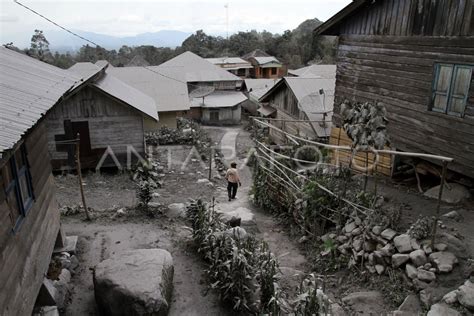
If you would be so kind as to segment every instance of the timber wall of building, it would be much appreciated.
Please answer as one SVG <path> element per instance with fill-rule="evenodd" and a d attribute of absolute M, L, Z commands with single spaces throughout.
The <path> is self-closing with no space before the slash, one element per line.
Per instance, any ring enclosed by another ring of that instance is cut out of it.
<path fill-rule="evenodd" d="M 241 104 L 233 107 L 219 108 L 202 108 L 202 114 L 201 121 L 203 124 L 216 125 L 235 125 L 240 124 L 241 120 Z M 213 119 L 211 115 L 212 112 L 218 112 L 218 120 Z"/>
<path fill-rule="evenodd" d="M 474 177 L 474 75 L 471 81 L 468 99 L 463 118 L 431 111 L 432 88 L 435 77 L 435 64 L 440 63 L 474 65 L 474 0 L 385 0 L 370 3 L 358 10 L 355 14 L 344 19 L 333 31 L 339 35 L 338 61 L 336 86 L 335 113 L 339 113 L 339 104 L 345 99 L 361 101 L 382 101 L 387 109 L 389 122 L 388 131 L 394 147 L 400 150 L 422 152 L 453 157 L 455 161 L 448 166 L 452 170 Z M 340 120 L 335 116 L 335 123 L 340 125 Z"/>
<path fill-rule="evenodd" d="M 339 40 L 337 75 L 336 86 L 335 113 L 339 113 L 339 103 L 345 99 L 361 101 L 382 101 L 386 106 L 389 121 L 388 130 L 393 146 L 399 150 L 422 152 L 450 156 L 456 160 L 449 165 L 450 169 L 474 177 L 474 75 L 471 80 L 470 95 L 467 103 L 464 117 L 457 117 L 429 110 L 432 94 L 432 86 L 434 78 L 434 63 L 474 64 L 474 37 L 453 37 L 449 38 L 433 37 L 403 37 L 352 35 L 342 35 Z"/>
<path fill-rule="evenodd" d="M 0 292 L 0 315 L 31 315 L 34 304 L 45 275 L 47 271 L 60 225 L 60 216 L 55 197 L 55 188 L 47 146 L 47 134 L 46 125 L 44 121 L 37 125 L 26 137 L 25 144 L 32 180 L 34 199 L 34 204 L 23 220 L 20 227 L 16 232 L 12 232 L 12 227 L 6 206 L 2 205 L 3 200 L 0 192 L 0 282 L 2 290 Z"/>
<path fill-rule="evenodd" d="M 59 169 L 70 164 L 70 153 L 64 148 L 58 149 L 56 140 L 60 137 L 67 139 L 75 138 L 76 127 L 71 128 L 75 131 L 65 130 L 65 121 L 69 120 L 74 124 L 82 124 L 78 122 L 87 122 L 90 141 L 90 146 L 81 143 L 81 162 L 84 168 L 95 168 L 95 167 L 109 145 L 123 167 L 127 159 L 127 146 L 132 146 L 142 157 L 145 151 L 144 144 L 144 119 L 140 112 L 118 101 L 91 87 L 87 87 L 81 90 L 76 94 L 55 107 L 46 115 L 48 132 L 48 146 L 54 168 Z M 109 157 L 105 162 L 104 166 L 116 166 Z M 84 135 L 80 134 L 83 139 Z"/>

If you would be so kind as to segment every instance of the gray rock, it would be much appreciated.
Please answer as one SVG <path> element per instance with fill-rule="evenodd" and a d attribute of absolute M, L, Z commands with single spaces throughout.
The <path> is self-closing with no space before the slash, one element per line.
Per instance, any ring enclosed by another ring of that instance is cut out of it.
<path fill-rule="evenodd" d="M 390 241 L 391 240 L 395 237 L 397 233 L 394 230 L 390 229 L 386 229 L 381 232 L 380 236 L 385 239 Z"/>
<path fill-rule="evenodd" d="M 78 258 L 74 255 L 72 257 L 71 255 L 70 262 L 71 262 L 69 270 L 74 271 L 78 268 L 79 264 L 79 262 Z"/>
<path fill-rule="evenodd" d="M 451 272 L 455 264 L 458 263 L 458 260 L 454 254 L 450 252 L 436 252 L 429 255 L 429 257 L 430 261 L 435 265 L 440 273 L 446 273 Z"/>
<path fill-rule="evenodd" d="M 344 228 L 344 231 L 347 233 L 351 233 L 356 227 L 356 226 L 355 222 L 351 222 L 351 223 L 346 224 Z"/>
<path fill-rule="evenodd" d="M 465 307 L 471 311 L 474 311 L 474 284 L 467 280 L 458 290 L 458 299 L 460 303 L 461 304 Z"/>
<path fill-rule="evenodd" d="M 356 313 L 365 315 L 376 314 L 380 314 L 384 310 L 380 311 L 376 308 L 380 306 L 380 302 L 383 301 L 383 296 L 381 292 L 375 291 L 369 291 L 367 292 L 358 292 L 352 293 L 342 299 L 342 302 L 347 305 Z"/>
<path fill-rule="evenodd" d="M 70 282 L 71 278 L 71 272 L 66 269 L 62 269 L 62 270 L 58 278 L 58 280 L 54 281 L 53 284 L 56 290 L 54 294 L 54 299 L 58 308 L 64 308 L 65 306 L 65 299 L 68 292 L 68 283 Z"/>
<path fill-rule="evenodd" d="M 471 197 L 469 190 L 465 187 L 457 183 L 449 183 L 449 186 L 444 185 L 442 197 L 442 201 L 452 204 L 456 204 L 468 199 Z M 424 194 L 427 197 L 435 199 L 438 199 L 440 186 L 438 185 L 426 191 Z"/>
<path fill-rule="evenodd" d="M 420 291 L 420 299 L 426 308 L 428 308 L 432 305 L 441 300 L 444 296 L 446 294 L 451 290 L 449 289 L 444 287 L 438 286 L 433 287 L 429 286 Z"/>
<path fill-rule="evenodd" d="M 419 269 L 417 274 L 417 278 L 422 281 L 430 283 L 431 282 L 437 279 L 435 273 L 421 269 Z"/>
<path fill-rule="evenodd" d="M 461 215 L 456 211 L 453 211 L 449 212 L 441 216 L 443 217 L 451 219 L 458 221 L 462 219 Z"/>
<path fill-rule="evenodd" d="M 414 265 L 417 267 L 421 266 L 427 263 L 427 258 L 424 251 L 422 250 L 414 250 L 416 251 L 412 251 L 409 256 Z"/>
<path fill-rule="evenodd" d="M 228 236 L 229 237 L 233 237 L 234 239 L 241 240 L 245 239 L 247 237 L 247 233 L 246 230 L 240 227 L 234 227 L 224 231 L 224 235 Z"/>
<path fill-rule="evenodd" d="M 406 266 L 405 268 L 407 276 L 411 279 L 413 279 L 417 278 L 418 272 L 418 271 L 414 266 L 410 264 L 406 264 Z"/>
<path fill-rule="evenodd" d="M 431 263 L 428 262 L 422 267 L 426 270 L 430 270 L 432 267 Z"/>
<path fill-rule="evenodd" d="M 433 252 L 431 246 L 427 245 L 423 245 L 423 247 L 422 247 L 424 251 L 427 255 L 431 254 Z"/>
<path fill-rule="evenodd" d="M 437 303 L 437 304 L 432 305 L 428 313 L 427 312 L 427 316 L 461 316 L 461 314 L 455 310 L 446 305 L 441 303 Z"/>
<path fill-rule="evenodd" d="M 211 183 L 208 179 L 204 178 L 200 179 L 198 179 L 196 183 L 201 184 L 207 184 Z"/>
<path fill-rule="evenodd" d="M 438 243 L 434 244 L 434 249 L 438 251 L 446 251 L 447 249 L 447 245 L 443 243 Z"/>
<path fill-rule="evenodd" d="M 186 218 L 186 205 L 183 203 L 174 203 L 168 205 L 168 216 L 169 216 L 173 218 Z"/>
<path fill-rule="evenodd" d="M 399 306 L 398 311 L 409 313 L 411 313 L 411 315 L 418 315 L 422 312 L 422 308 L 421 303 L 418 297 L 418 295 L 414 294 L 409 294 L 405 299 L 401 305 Z"/>
<path fill-rule="evenodd" d="M 376 235 L 380 235 L 381 234 L 383 229 L 382 228 L 381 226 L 375 226 L 372 228 L 372 232 Z"/>
<path fill-rule="evenodd" d="M 459 291 L 456 290 L 452 291 L 443 296 L 443 301 L 447 303 L 448 304 L 453 304 L 458 301 L 458 292 Z"/>
<path fill-rule="evenodd" d="M 359 238 L 355 239 L 354 239 L 352 243 L 352 246 L 355 251 L 358 252 L 362 249 L 363 245 L 363 240 Z"/>
<path fill-rule="evenodd" d="M 337 303 L 332 303 L 330 307 L 331 311 L 331 315 L 334 316 L 346 316 L 347 314 L 345 310 L 343 309 L 341 305 Z"/>
<path fill-rule="evenodd" d="M 411 251 L 412 249 L 411 243 L 411 239 L 409 235 L 407 234 L 401 234 L 403 235 L 396 236 L 394 239 L 394 244 L 397 249 L 400 253 L 406 253 Z"/>
<path fill-rule="evenodd" d="M 361 234 L 362 232 L 362 228 L 360 227 L 355 228 L 353 231 L 352 229 L 351 235 L 353 236 L 357 236 Z"/>
<path fill-rule="evenodd" d="M 60 315 L 57 306 L 42 306 L 36 310 L 35 311 L 33 314 L 33 316 L 58 316 Z"/>
<path fill-rule="evenodd" d="M 410 241 L 411 246 L 413 250 L 417 250 L 422 248 L 421 247 L 417 240 L 413 238 Z"/>
<path fill-rule="evenodd" d="M 95 269 L 94 280 L 94 288 L 96 301 L 99 308 L 102 313 L 108 315 L 167 315 L 171 300 L 173 285 L 173 278 L 174 270 L 172 257 L 168 251 L 160 249 L 138 249 L 116 254 L 98 264 Z"/>
<path fill-rule="evenodd" d="M 462 258 L 467 258 L 469 257 L 469 253 L 466 249 L 466 247 L 463 241 L 462 241 L 458 238 L 446 232 L 442 232 L 438 241 L 446 244 L 451 252 L 457 257 Z"/>
<path fill-rule="evenodd" d="M 392 257 L 392 265 L 394 268 L 398 268 L 399 267 L 406 263 L 410 258 L 408 254 L 394 254 Z"/>
<path fill-rule="evenodd" d="M 341 235 L 336 238 L 336 239 L 338 242 L 343 244 L 344 243 L 348 240 L 348 237 L 343 235 Z"/>
<path fill-rule="evenodd" d="M 383 256 L 389 257 L 393 255 L 394 250 L 393 246 L 390 244 L 388 244 L 386 245 L 380 249 L 380 253 L 381 252 Z"/>

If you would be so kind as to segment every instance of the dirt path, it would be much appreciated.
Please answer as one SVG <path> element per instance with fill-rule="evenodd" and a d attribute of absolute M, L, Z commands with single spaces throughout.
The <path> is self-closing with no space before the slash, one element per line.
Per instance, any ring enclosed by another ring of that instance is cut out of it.
<path fill-rule="evenodd" d="M 272 216 L 262 211 L 251 202 L 249 198 L 252 182 L 252 176 L 250 168 L 245 163 L 248 152 L 253 145 L 249 133 L 239 128 L 227 128 L 224 135 L 221 140 L 220 145 L 225 161 L 229 164 L 233 161 L 237 162 L 242 185 L 238 191 L 237 198 L 229 203 L 226 188 L 226 181 L 222 182 L 218 189 L 218 193 L 216 197 L 216 210 L 227 215 L 241 217 L 242 219 L 242 227 L 248 230 L 256 233 L 257 237 L 265 240 L 268 244 L 271 250 L 279 259 L 281 270 L 286 284 L 293 286 L 299 283 L 300 277 L 304 274 L 306 263 L 306 259 L 301 252 L 297 244 L 286 235 L 281 227 L 277 224 Z"/>

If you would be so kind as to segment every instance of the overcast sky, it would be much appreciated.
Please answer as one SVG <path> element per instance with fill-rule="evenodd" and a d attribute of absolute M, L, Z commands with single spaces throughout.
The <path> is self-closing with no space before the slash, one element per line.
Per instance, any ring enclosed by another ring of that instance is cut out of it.
<path fill-rule="evenodd" d="M 203 1 L 187 0 L 147 0 L 143 1 L 83 0 L 79 1 L 75 0 L 48 1 L 34 0 L 18 0 L 60 24 L 68 28 L 118 36 L 165 30 L 177 30 L 191 32 L 201 29 L 210 34 L 226 34 L 226 13 L 225 4 L 228 3 L 229 21 L 229 33 L 254 29 L 280 33 L 285 30 L 295 28 L 298 24 L 307 19 L 316 17 L 324 22 L 352 0 L 207 0 Z M 36 28 L 46 31 L 57 28 L 10 0 L 1 0 L 0 20 L 1 43 L 20 41 L 22 37 L 31 38 L 32 31 Z"/>

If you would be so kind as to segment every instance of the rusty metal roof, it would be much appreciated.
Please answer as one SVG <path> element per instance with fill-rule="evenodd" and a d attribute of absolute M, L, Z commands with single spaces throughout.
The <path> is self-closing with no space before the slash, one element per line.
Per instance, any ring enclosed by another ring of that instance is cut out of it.
<path fill-rule="evenodd" d="M 45 63 L 25 55 L 0 46 L 0 154 L 13 147 L 30 128 L 32 128 L 41 117 L 70 91 L 81 84 L 82 80 L 75 74 L 71 72 Z"/>

